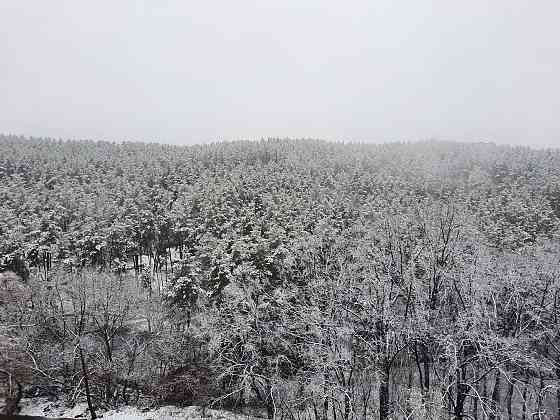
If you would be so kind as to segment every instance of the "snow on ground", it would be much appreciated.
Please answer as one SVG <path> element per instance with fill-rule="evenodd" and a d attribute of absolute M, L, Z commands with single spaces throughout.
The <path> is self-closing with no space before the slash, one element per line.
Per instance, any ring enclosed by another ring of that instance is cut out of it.
<path fill-rule="evenodd" d="M 62 401 L 51 401 L 47 398 L 23 398 L 20 402 L 19 406 L 21 410 L 18 414 L 25 415 L 53 417 L 83 417 L 87 409 L 87 403 L 80 403 L 70 408 L 66 407 Z"/>
<path fill-rule="evenodd" d="M 136 407 L 127 406 L 118 409 L 106 411 L 102 411 L 96 412 L 97 416 L 105 420 L 155 420 L 184 419 L 201 420 L 205 419 L 226 420 L 256 420 L 256 418 L 246 415 L 233 413 L 221 410 L 204 409 L 197 406 L 186 407 L 164 406 L 152 409 L 140 409 Z M 46 398 L 35 398 L 31 399 L 23 399 L 20 403 L 21 410 L 19 414 L 50 417 L 60 417 L 90 419 L 86 402 L 80 403 L 71 408 L 66 407 L 62 401 L 51 401 Z"/>

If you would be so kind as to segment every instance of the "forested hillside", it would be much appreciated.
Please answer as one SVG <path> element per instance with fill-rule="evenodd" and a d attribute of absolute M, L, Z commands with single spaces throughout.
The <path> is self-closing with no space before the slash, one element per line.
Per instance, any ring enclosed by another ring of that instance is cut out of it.
<path fill-rule="evenodd" d="M 157 144 L 62 141 L 0 136 L 0 270 L 17 272 L 22 281 L 5 274 L 1 283 L 2 372 L 29 387 L 52 389 L 73 401 L 88 393 L 92 407 L 111 407 L 147 394 L 156 400 L 253 410 L 269 418 L 299 419 L 560 418 L 560 151 L 435 141 L 376 145 L 276 139 L 183 147 Z"/>

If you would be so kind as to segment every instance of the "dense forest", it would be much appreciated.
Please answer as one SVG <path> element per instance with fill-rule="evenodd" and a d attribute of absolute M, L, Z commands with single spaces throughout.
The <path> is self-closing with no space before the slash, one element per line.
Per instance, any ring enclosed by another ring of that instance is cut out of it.
<path fill-rule="evenodd" d="M 381 145 L 281 139 L 227 142 L 193 146 L 60 140 L 0 136 L 0 272 L 0 379 L 11 396 L 19 384 L 27 395 L 55 395 L 71 403 L 87 398 L 93 415 L 106 408 L 145 400 L 226 408 L 272 419 L 544 419 L 560 417 L 560 150 L 432 141 Z"/>

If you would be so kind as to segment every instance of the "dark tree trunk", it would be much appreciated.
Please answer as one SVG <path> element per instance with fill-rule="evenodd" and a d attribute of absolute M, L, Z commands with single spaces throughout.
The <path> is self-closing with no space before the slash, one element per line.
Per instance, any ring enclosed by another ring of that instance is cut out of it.
<path fill-rule="evenodd" d="M 408 371 L 407 391 L 406 404 L 405 411 L 407 416 L 411 416 L 413 412 L 412 403 L 412 397 L 414 386 L 414 373 L 412 368 L 409 368 Z"/>
<path fill-rule="evenodd" d="M 478 403 L 479 399 L 477 394 L 478 394 L 478 385 L 476 385 L 477 392 L 473 397 L 472 402 L 472 416 L 473 420 L 478 420 Z M 478 367 L 475 367 L 475 376 L 478 377 L 479 373 Z"/>
<path fill-rule="evenodd" d="M 526 397 L 527 399 L 527 385 L 525 385 L 523 390 L 522 399 L 523 397 L 522 410 L 522 420 L 526 420 L 527 406 Z"/>
<path fill-rule="evenodd" d="M 382 373 L 379 388 L 379 420 L 387 420 L 389 417 L 389 406 L 390 394 L 389 387 L 390 369 L 387 367 L 385 367 Z"/>
<path fill-rule="evenodd" d="M 494 420 L 500 417 L 500 411 L 501 389 L 501 373 L 498 369 L 495 376 L 495 382 L 492 394 L 492 410 L 489 416 L 490 420 Z"/>
<path fill-rule="evenodd" d="M 514 418 L 512 411 L 512 402 L 514 390 L 514 387 L 512 382 L 510 382 L 508 388 L 508 392 L 506 398 L 506 403 L 508 416 L 508 420 L 513 420 Z"/>
<path fill-rule="evenodd" d="M 267 419 L 272 420 L 273 419 L 275 414 L 275 410 L 272 392 L 272 387 L 270 382 L 271 381 L 267 379 L 265 389 L 266 395 L 262 396 L 265 402 L 267 413 Z"/>
<path fill-rule="evenodd" d="M 483 412 L 486 412 L 486 408 L 483 407 L 487 407 L 488 397 L 488 377 L 486 374 L 483 379 L 482 386 L 482 394 L 483 408 Z"/>
<path fill-rule="evenodd" d="M 539 388 L 537 398 L 537 415 L 539 419 L 542 418 L 543 404 L 543 394 L 542 392 L 545 386 L 544 381 L 542 374 L 540 375 Z"/>
<path fill-rule="evenodd" d="M 556 393 L 557 395 L 557 418 L 560 419 L 560 388 L 558 388 Z"/>
<path fill-rule="evenodd" d="M 430 385 L 430 356 L 428 352 L 428 350 L 426 346 L 424 346 L 424 363 L 423 361 L 424 367 L 424 386 L 423 386 L 426 393 L 429 391 Z"/>
<path fill-rule="evenodd" d="M 97 417 L 94 410 L 89 386 L 89 378 L 82 349 L 80 344 L 79 349 L 80 359 L 83 373 L 84 377 L 84 383 L 86 391 L 86 396 L 89 410 L 91 414 L 91 420 L 95 420 Z"/>
<path fill-rule="evenodd" d="M 23 395 L 23 390 L 22 386 L 19 381 L 16 381 L 17 391 L 16 395 L 10 395 L 6 396 L 5 401 L 5 405 L 3 409 L 0 414 L 4 415 L 11 416 L 17 413 L 19 403 Z"/>
<path fill-rule="evenodd" d="M 345 392 L 344 397 L 344 420 L 349 420 L 351 405 L 351 401 L 349 396 L 347 392 Z"/>
<path fill-rule="evenodd" d="M 461 369 L 463 370 L 457 369 L 456 376 L 456 397 L 454 411 L 455 419 L 459 420 L 463 419 L 464 405 L 467 395 L 468 388 L 466 384 L 463 383 L 463 379 L 465 374 L 465 368 Z"/>
<path fill-rule="evenodd" d="M 475 396 L 473 400 L 473 403 L 472 416 L 474 420 L 478 420 L 478 397 Z"/>
<path fill-rule="evenodd" d="M 323 392 L 324 396 L 323 405 L 323 415 L 322 419 L 326 420 L 328 419 L 329 399 L 328 401 L 327 389 L 326 384 L 328 380 L 328 375 L 324 373 L 324 379 Z"/>
<path fill-rule="evenodd" d="M 368 409 L 371 392 L 371 384 L 368 384 L 367 394 L 363 395 L 363 410 L 362 417 L 363 415 L 363 420 L 367 420 L 368 418 Z"/>

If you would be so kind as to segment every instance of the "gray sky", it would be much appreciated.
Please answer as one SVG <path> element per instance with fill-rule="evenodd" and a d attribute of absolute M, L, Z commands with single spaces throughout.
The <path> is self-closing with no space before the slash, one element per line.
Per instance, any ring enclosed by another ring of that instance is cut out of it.
<path fill-rule="evenodd" d="M 180 143 L 267 137 L 308 137 L 342 140 L 379 141 L 410 140 L 434 138 L 560 147 L 560 0 L 372 0 L 366 1 L 286 0 L 278 1 L 82 0 L 0 0 L 0 132 L 51 137 L 157 141 Z"/>

